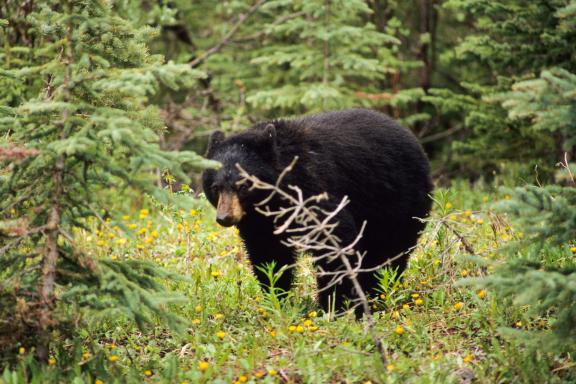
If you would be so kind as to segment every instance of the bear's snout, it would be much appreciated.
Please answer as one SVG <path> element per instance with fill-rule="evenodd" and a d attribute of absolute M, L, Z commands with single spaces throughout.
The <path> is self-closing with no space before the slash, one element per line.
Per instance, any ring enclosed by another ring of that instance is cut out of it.
<path fill-rule="evenodd" d="M 217 215 L 216 220 L 221 226 L 228 227 L 239 223 L 241 219 L 245 212 L 242 208 L 237 194 L 232 192 L 221 192 L 219 196 L 217 207 Z"/>

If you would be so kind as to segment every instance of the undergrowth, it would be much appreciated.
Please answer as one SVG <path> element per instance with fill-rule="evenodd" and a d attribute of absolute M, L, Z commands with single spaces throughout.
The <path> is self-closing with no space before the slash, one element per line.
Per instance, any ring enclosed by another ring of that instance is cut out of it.
<path fill-rule="evenodd" d="M 12 347 L 17 363 L 4 369 L 0 383 L 42 382 L 113 383 L 117 382 L 188 383 L 298 382 L 307 383 L 427 383 L 570 382 L 576 380 L 575 365 L 570 355 L 548 354 L 525 346 L 517 340 L 504 337 L 501 329 L 528 330 L 549 328 L 552 318 L 530 316 L 526 308 L 500 300 L 490 290 L 474 288 L 466 283 L 467 278 L 487 275 L 507 258 L 501 250 L 508 244 L 522 239 L 523 233 L 511 227 L 506 217 L 491 210 L 492 202 L 508 197 L 494 192 L 473 190 L 464 183 L 455 183 L 451 189 L 436 190 L 434 212 L 402 278 L 387 270 L 380 272 L 379 293 L 372 298 L 377 331 L 384 341 L 388 354 L 387 365 L 382 363 L 373 343 L 353 314 L 337 316 L 321 312 L 313 302 L 313 270 L 308 260 L 302 258 L 294 288 L 289 294 L 273 289 L 263 293 L 255 280 L 236 230 L 217 227 L 213 210 L 203 197 L 197 200 L 195 208 L 183 211 L 160 205 L 150 198 L 143 199 L 137 208 L 118 207 L 106 213 L 107 220 L 89 222 L 86 230 L 76 234 L 82 248 L 94 256 L 120 264 L 134 258 L 147 260 L 180 276 L 163 280 L 176 295 L 165 310 L 174 312 L 181 320 L 179 329 L 169 329 L 157 319 L 156 326 L 140 330 L 127 312 L 86 312 L 78 305 L 77 321 L 68 325 L 75 337 L 53 333 L 54 346 L 47 365 L 34 361 L 32 347 L 17 344 Z M 571 256 L 574 250 L 566 246 L 543 250 L 553 255 Z M 274 281 L 273 265 L 268 265 L 270 280 Z"/>

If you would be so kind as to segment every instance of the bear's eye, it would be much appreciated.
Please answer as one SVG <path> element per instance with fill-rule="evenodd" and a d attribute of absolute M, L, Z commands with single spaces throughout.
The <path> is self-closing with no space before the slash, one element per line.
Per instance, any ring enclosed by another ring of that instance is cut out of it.
<path fill-rule="evenodd" d="M 247 182 L 243 182 L 245 183 L 238 184 L 237 188 L 239 192 L 245 193 L 244 192 L 248 191 L 249 188 Z"/>
<path fill-rule="evenodd" d="M 219 189 L 217 185 L 216 184 L 212 184 L 210 187 L 211 192 L 216 195 L 217 194 L 219 193 Z"/>

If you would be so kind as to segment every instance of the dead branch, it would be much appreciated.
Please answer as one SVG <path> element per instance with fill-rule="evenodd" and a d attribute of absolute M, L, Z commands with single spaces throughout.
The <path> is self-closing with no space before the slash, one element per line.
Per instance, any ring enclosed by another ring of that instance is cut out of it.
<path fill-rule="evenodd" d="M 237 21 L 223 38 L 217 44 L 189 63 L 192 68 L 196 68 L 202 63 L 209 57 L 214 54 L 220 51 L 230 40 L 238 30 L 244 22 L 264 4 L 267 0 L 259 0 L 245 13 L 240 15 Z"/>
<path fill-rule="evenodd" d="M 366 326 L 365 331 L 369 332 L 379 351 L 382 362 L 386 365 L 387 359 L 387 354 L 384 346 L 375 329 L 375 323 L 371 313 L 369 300 L 358 279 L 358 273 L 362 272 L 361 266 L 364 256 L 353 248 L 362 237 L 366 226 L 365 221 L 358 234 L 350 244 L 342 245 L 341 240 L 333 233 L 339 223 L 332 221 L 347 205 L 350 201 L 346 195 L 334 209 L 328 212 L 314 205 L 328 198 L 326 193 L 313 197 L 305 198 L 301 190 L 296 186 L 288 186 L 288 191 L 281 186 L 287 174 L 292 170 L 298 159 L 296 156 L 287 168 L 283 170 L 274 184 L 267 183 L 254 176 L 249 174 L 238 164 L 236 165 L 239 170 L 241 179 L 237 184 L 250 183 L 249 190 L 256 189 L 270 191 L 269 195 L 256 206 L 257 211 L 266 216 L 272 217 L 276 227 L 275 234 L 288 233 L 292 234 L 283 244 L 304 253 L 313 251 L 317 256 L 320 251 L 321 255 L 314 257 L 314 261 L 326 260 L 328 262 L 339 261 L 344 269 L 330 272 L 323 271 L 321 267 L 318 275 L 331 276 L 330 282 L 320 290 L 328 289 L 339 283 L 346 278 L 350 280 L 358 297 L 356 305 L 361 305 L 365 316 Z M 288 206 L 275 211 L 266 206 L 276 196 L 286 202 Z M 354 267 L 349 260 L 356 257 L 358 261 Z M 388 260 L 378 267 L 390 264 L 392 260 Z"/>

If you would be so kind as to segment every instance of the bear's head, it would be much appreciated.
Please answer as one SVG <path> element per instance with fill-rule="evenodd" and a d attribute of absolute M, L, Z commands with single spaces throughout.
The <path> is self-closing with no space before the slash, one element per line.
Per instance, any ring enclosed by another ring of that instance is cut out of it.
<path fill-rule="evenodd" d="M 221 168 L 206 170 L 203 175 L 203 187 L 206 196 L 213 206 L 217 207 L 217 222 L 223 226 L 230 226 L 238 224 L 246 214 L 251 214 L 254 210 L 254 205 L 263 200 L 268 194 L 264 191 L 251 189 L 248 182 L 240 183 L 241 177 L 237 164 L 248 173 L 257 177 L 261 180 L 271 183 L 275 181 L 278 174 L 276 170 L 277 166 L 276 127 L 272 124 L 258 126 L 228 138 L 220 131 L 216 131 L 210 136 L 206 158 L 221 162 Z"/>

